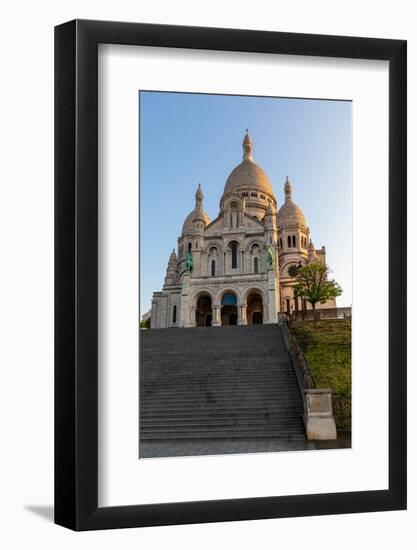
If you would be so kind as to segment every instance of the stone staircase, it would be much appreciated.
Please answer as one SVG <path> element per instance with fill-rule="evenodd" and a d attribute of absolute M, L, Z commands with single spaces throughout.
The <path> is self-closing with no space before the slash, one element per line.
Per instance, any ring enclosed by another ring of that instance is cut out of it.
<path fill-rule="evenodd" d="M 179 440 L 202 440 L 263 439 L 278 438 L 290 440 L 304 440 L 303 403 L 294 372 L 278 325 L 254 325 L 246 326 L 145 330 L 140 331 L 140 442 L 163 442 Z"/>

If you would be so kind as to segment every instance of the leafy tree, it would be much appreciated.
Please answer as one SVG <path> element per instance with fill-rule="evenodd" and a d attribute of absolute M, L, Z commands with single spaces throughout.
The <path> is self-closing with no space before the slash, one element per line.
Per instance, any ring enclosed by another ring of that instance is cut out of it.
<path fill-rule="evenodd" d="M 294 288 L 294 298 L 297 299 L 300 297 L 307 300 L 312 306 L 314 319 L 316 319 L 316 303 L 324 303 L 328 300 L 336 297 L 342 295 L 342 289 L 335 280 L 329 280 L 328 277 L 330 270 L 327 265 L 317 262 L 313 262 L 301 267 L 297 270 L 296 281 Z"/>
<path fill-rule="evenodd" d="M 145 328 L 150 329 L 150 325 L 151 319 L 149 316 L 146 320 L 141 320 L 140 323 L 140 328 Z"/>

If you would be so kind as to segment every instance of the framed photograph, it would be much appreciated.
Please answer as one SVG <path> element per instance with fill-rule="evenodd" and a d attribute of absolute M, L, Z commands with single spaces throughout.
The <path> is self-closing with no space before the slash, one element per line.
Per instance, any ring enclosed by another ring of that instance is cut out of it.
<path fill-rule="evenodd" d="M 86 530 L 394 510 L 406 509 L 406 41 L 396 40 L 76 20 L 55 28 L 55 523 L 76 530 Z"/>

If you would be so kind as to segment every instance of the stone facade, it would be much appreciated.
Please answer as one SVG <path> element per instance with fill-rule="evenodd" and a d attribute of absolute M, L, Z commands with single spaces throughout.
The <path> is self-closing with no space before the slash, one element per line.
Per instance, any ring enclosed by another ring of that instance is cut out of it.
<path fill-rule="evenodd" d="M 276 323 L 279 311 L 292 313 L 311 306 L 294 300 L 293 289 L 297 267 L 313 260 L 325 263 L 326 253 L 324 246 L 319 251 L 314 248 L 305 218 L 301 210 L 292 199 L 292 188 L 288 178 L 284 184 L 285 201 L 279 210 L 271 184 L 265 172 L 252 159 L 252 139 L 246 133 L 243 143 L 243 160 L 232 172 L 226 182 L 218 216 L 211 222 L 203 207 L 203 194 L 200 184 L 195 195 L 195 208 L 185 219 L 177 248 L 171 252 L 162 291 L 153 293 L 150 328 L 209 326 L 240 324 Z M 318 307 L 336 307 L 336 301 L 332 300 Z"/>

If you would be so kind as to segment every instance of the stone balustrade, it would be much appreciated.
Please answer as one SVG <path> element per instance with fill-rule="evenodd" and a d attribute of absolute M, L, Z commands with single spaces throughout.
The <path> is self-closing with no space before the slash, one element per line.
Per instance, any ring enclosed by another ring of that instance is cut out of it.
<path fill-rule="evenodd" d="M 285 314 L 279 314 L 278 319 L 279 324 L 283 337 L 285 345 L 290 355 L 304 403 L 304 423 L 308 440 L 333 440 L 337 439 L 336 425 L 333 413 L 332 404 L 332 392 L 330 388 L 319 389 L 315 387 L 315 383 L 301 349 L 296 339 L 292 334 L 288 327 Z"/>

